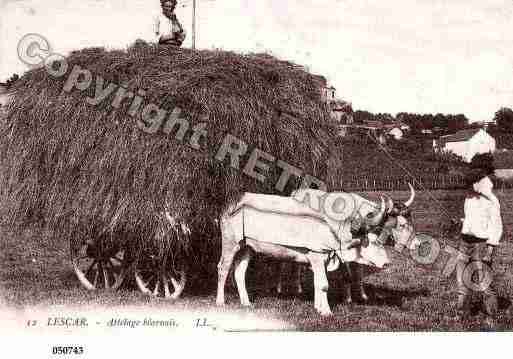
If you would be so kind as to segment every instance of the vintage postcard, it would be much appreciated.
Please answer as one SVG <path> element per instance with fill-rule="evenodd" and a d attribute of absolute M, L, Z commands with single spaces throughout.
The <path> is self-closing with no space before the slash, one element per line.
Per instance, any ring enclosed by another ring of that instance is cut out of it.
<path fill-rule="evenodd" d="M 2 0 L 0 10 L 0 329 L 5 337 L 44 338 L 40 357 L 100 357 L 100 338 L 115 337 L 123 341 L 124 357 L 151 346 L 156 337 L 164 343 L 241 335 L 292 334 L 296 343 L 315 336 L 312 332 L 336 332 L 347 344 L 354 333 L 510 332 L 513 328 L 511 301 L 513 273 L 513 3 L 506 1 L 397 0 L 393 2 L 330 0 L 261 1 L 237 0 Z"/>

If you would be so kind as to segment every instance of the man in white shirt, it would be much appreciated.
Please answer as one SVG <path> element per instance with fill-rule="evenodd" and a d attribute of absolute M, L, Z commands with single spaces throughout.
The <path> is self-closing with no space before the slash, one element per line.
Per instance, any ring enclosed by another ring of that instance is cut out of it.
<path fill-rule="evenodd" d="M 185 39 L 186 33 L 176 16 L 174 12 L 177 4 L 176 0 L 161 0 L 161 13 L 154 18 L 154 27 L 153 32 L 155 36 L 155 41 L 160 44 L 165 45 L 170 45 L 180 47 Z"/>
<path fill-rule="evenodd" d="M 489 177 L 493 172 L 491 155 L 476 155 L 480 158 L 475 162 L 482 162 L 488 156 L 489 165 L 481 168 L 474 168 L 469 182 L 471 189 L 465 200 L 464 209 L 465 216 L 461 232 L 461 241 L 459 249 L 461 254 L 456 269 L 458 292 L 458 311 L 465 311 L 468 304 L 469 295 L 471 291 L 481 292 L 484 297 L 484 306 L 488 321 L 493 321 L 497 311 L 497 298 L 493 284 L 493 273 L 492 268 L 495 249 L 499 244 L 503 230 L 499 201 L 493 192 L 493 184 Z"/>

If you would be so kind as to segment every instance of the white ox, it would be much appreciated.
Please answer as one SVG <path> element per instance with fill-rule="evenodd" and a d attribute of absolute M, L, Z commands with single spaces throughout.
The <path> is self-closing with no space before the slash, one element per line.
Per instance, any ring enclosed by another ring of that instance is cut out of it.
<path fill-rule="evenodd" d="M 379 205 L 356 194 L 342 193 L 327 193 L 316 190 L 301 190 L 294 193 L 295 198 L 246 193 L 237 204 L 227 209 L 221 217 L 222 252 L 218 267 L 217 305 L 224 305 L 226 279 L 235 259 L 235 268 L 234 272 L 241 305 L 246 306 L 251 305 L 246 288 L 245 277 L 246 271 L 253 252 L 292 262 L 307 264 L 314 274 L 314 307 L 322 315 L 332 315 L 327 298 L 328 287 L 327 271 L 336 269 L 340 262 L 354 261 L 375 266 L 382 267 L 389 262 L 385 250 L 380 243 L 390 235 L 401 242 L 412 236 L 413 228 L 401 214 L 396 215 L 393 221 L 389 220 L 394 208 L 393 202 L 389 200 L 388 209 L 383 196 Z M 353 240 L 351 233 L 351 223 L 359 219 L 364 230 L 369 230 L 387 221 L 390 231 L 362 246 L 359 239 Z M 314 200 L 314 205 L 304 206 L 304 197 Z M 335 205 L 342 202 L 344 208 L 340 211 L 333 211 Z M 329 208 L 332 213 L 328 214 L 318 209 Z M 407 206 L 413 201 L 414 192 L 412 187 L 412 195 Z"/>

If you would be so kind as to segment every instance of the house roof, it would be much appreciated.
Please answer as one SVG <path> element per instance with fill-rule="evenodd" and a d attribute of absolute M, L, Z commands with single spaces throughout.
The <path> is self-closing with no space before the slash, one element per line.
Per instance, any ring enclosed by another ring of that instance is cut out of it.
<path fill-rule="evenodd" d="M 471 129 L 461 130 L 455 133 L 456 134 L 441 136 L 440 139 L 444 144 L 450 142 L 464 142 L 469 140 L 481 130 L 481 129 L 477 128 L 479 129 Z"/>
<path fill-rule="evenodd" d="M 373 120 L 367 120 L 369 121 L 364 121 L 364 125 L 368 127 L 370 127 L 378 129 L 382 129 L 384 127 L 382 122 Z"/>
<path fill-rule="evenodd" d="M 351 102 L 348 102 L 341 100 L 330 101 L 329 106 L 331 111 L 335 111 L 352 112 L 352 106 Z"/>
<path fill-rule="evenodd" d="M 327 85 L 327 81 L 325 77 L 321 75 L 312 74 L 314 75 L 312 75 L 316 80 L 321 82 L 323 87 L 325 88 Z"/>

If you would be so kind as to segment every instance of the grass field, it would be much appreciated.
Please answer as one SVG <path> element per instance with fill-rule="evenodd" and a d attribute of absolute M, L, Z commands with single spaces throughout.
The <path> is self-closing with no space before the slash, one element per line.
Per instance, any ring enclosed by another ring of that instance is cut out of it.
<path fill-rule="evenodd" d="M 247 310 L 238 306 L 238 298 L 232 290 L 228 296 L 228 305 L 220 312 L 266 319 L 254 325 L 252 329 L 270 329 L 265 323 L 273 320 L 279 324 L 272 327 L 312 331 L 401 331 L 480 330 L 485 328 L 478 307 L 474 304 L 472 316 L 468 320 L 460 321 L 456 318 L 454 307 L 455 300 L 454 277 L 446 278 L 441 272 L 449 256 L 443 252 L 432 266 L 417 265 L 407 254 L 390 251 L 394 264 L 384 271 L 374 273 L 363 280 L 371 301 L 367 303 L 344 304 L 340 281 L 335 273 L 330 276 L 330 301 L 334 314 L 332 318 L 322 318 L 314 311 L 309 277 L 305 278 L 307 294 L 301 297 L 290 295 L 278 297 L 262 290 L 269 278 L 262 278 L 256 270 L 250 272 L 250 293 L 255 306 Z M 211 278 L 201 283 L 190 283 L 191 286 L 202 287 L 202 294 L 192 294 L 186 291 L 179 301 L 173 302 L 145 297 L 129 286 L 117 292 L 88 292 L 81 288 L 70 267 L 68 250 L 63 248 L 64 239 L 57 239 L 35 230 L 13 235 L 6 227 L 0 231 L 0 293 L 7 305 L 14 309 L 38 308 L 46 310 L 63 306 L 71 306 L 85 311 L 100 307 L 113 313 L 125 308 L 137 308 L 145 313 L 219 313 L 215 305 L 215 272 L 211 273 Z M 440 240 L 441 247 L 455 242 L 453 237 L 441 233 L 449 218 L 461 218 L 463 192 L 433 191 L 419 192 L 414 208 L 414 219 L 417 231 L 430 234 Z M 505 234 L 498 252 L 495 270 L 501 310 L 497 330 L 513 330 L 513 318 L 509 311 L 510 299 L 513 288 L 512 261 L 513 255 L 513 245 L 511 238 L 513 231 L 513 191 L 498 192 L 502 205 Z M 396 198 L 406 198 L 408 193 L 390 193 Z"/>

